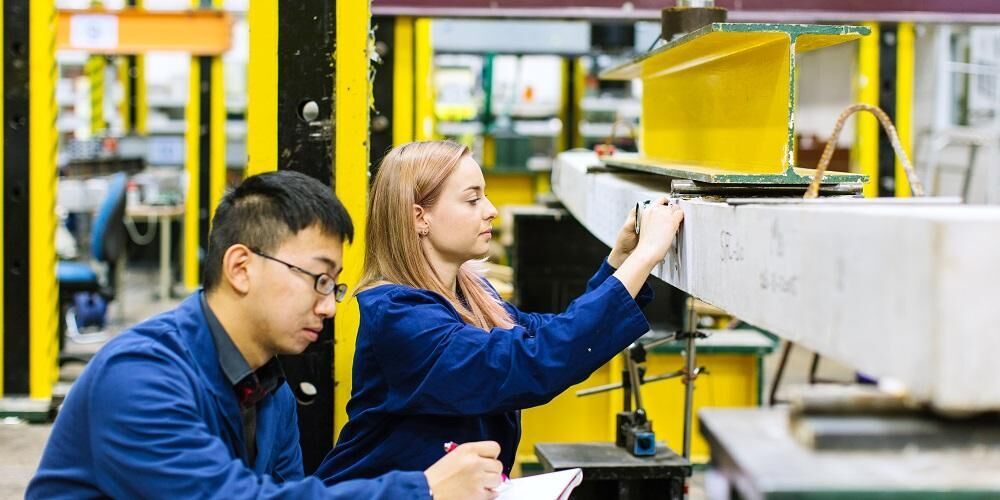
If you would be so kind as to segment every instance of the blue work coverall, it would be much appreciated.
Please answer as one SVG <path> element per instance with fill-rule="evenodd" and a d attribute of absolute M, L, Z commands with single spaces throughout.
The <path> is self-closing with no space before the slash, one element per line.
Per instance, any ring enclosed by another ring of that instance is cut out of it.
<path fill-rule="evenodd" d="M 422 472 L 392 472 L 373 480 L 349 481 L 327 487 L 314 477 L 303 478 L 295 399 L 286 383 L 259 402 L 256 428 L 257 456 L 252 469 L 241 458 L 244 447 L 239 407 L 233 387 L 223 373 L 197 292 L 181 303 L 178 308 L 142 322 L 109 342 L 91 361 L 71 389 L 56 420 L 38 470 L 25 495 L 30 499 L 113 497 L 118 498 L 429 498 L 429 488 Z"/>
<path fill-rule="evenodd" d="M 374 477 L 390 470 L 422 470 L 443 456 L 443 443 L 494 440 L 501 445 L 500 459 L 509 475 L 520 437 L 520 409 L 544 404 L 571 386 L 582 381 L 650 329 L 640 308 L 652 299 L 652 290 L 646 284 L 635 300 L 613 273 L 614 269 L 605 261 L 588 283 L 587 290 L 561 314 L 526 313 L 504 302 L 515 323 L 514 328 L 485 330 L 466 324 L 449 301 L 430 291 L 392 284 L 378 286 L 358 293 L 361 315 L 353 369 L 353 393 L 347 407 L 349 419 L 336 445 L 315 473 L 329 484 L 342 480 Z"/>

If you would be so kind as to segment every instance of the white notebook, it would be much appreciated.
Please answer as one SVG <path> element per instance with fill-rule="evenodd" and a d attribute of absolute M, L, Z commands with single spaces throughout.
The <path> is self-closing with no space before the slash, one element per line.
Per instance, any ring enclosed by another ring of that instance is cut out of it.
<path fill-rule="evenodd" d="M 503 484 L 497 490 L 499 494 L 498 498 L 502 500 L 564 500 L 568 499 L 571 491 L 582 482 L 583 475 L 581 469 L 575 468 L 567 470 L 513 479 Z"/>

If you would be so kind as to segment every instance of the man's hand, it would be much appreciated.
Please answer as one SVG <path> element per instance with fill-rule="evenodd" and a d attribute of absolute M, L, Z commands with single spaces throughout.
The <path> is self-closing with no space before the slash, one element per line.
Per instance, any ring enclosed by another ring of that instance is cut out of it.
<path fill-rule="evenodd" d="M 502 463 L 496 459 L 500 451 L 498 443 L 490 441 L 463 443 L 439 460 L 424 472 L 435 500 L 468 499 L 492 499 L 497 495 L 493 490 L 501 484 Z"/>

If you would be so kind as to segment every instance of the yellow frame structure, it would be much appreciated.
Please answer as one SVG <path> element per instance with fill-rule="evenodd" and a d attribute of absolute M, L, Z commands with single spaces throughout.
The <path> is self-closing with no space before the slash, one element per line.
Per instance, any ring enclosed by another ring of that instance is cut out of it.
<path fill-rule="evenodd" d="M 908 21 L 897 25 L 897 50 L 896 101 L 895 124 L 901 144 L 908 158 L 913 158 L 913 117 L 915 41 L 914 25 Z M 897 157 L 895 167 L 895 196 L 900 197 L 908 197 L 912 194 L 907 175 L 901 161 Z"/>
<path fill-rule="evenodd" d="M 360 278 L 365 251 L 365 238 L 367 219 L 369 144 L 368 140 L 369 108 L 372 93 L 369 77 L 369 57 L 371 12 L 369 2 L 340 0 L 336 2 L 336 24 L 335 123 L 351 126 L 337 126 L 335 130 L 335 176 L 336 194 L 351 216 L 355 230 L 353 243 L 345 247 L 344 264 L 341 280 L 354 289 Z M 337 436 L 347 420 L 346 405 L 351 396 L 352 369 L 357 331 L 360 323 L 360 313 L 357 301 L 353 297 L 340 305 L 334 320 L 335 347 L 334 352 L 334 431 Z"/>
<path fill-rule="evenodd" d="M 406 17 L 396 17 L 395 21 L 393 69 L 393 146 L 400 145 L 414 140 L 415 119 L 414 58 L 415 41 L 414 32 L 414 19 Z"/>
<path fill-rule="evenodd" d="M 264 21 L 278 19 L 278 1 L 258 1 L 250 2 L 248 13 L 249 25 L 253 27 L 249 41 L 251 58 L 248 62 L 248 80 L 254 84 L 248 86 L 247 129 L 247 147 L 248 159 L 246 175 L 250 176 L 276 170 L 278 165 L 277 150 L 278 127 L 277 122 L 278 80 L 278 23 Z"/>
<path fill-rule="evenodd" d="M 858 78 L 856 92 L 858 102 L 878 107 L 879 101 L 879 43 L 880 31 L 877 23 L 865 23 L 864 26 L 870 30 L 871 35 L 859 41 Z M 878 121 L 873 115 L 866 113 L 858 114 L 856 130 L 856 138 L 854 150 L 854 169 L 872 179 L 878 179 Z M 878 189 L 877 182 L 869 182 L 863 188 L 864 197 L 877 197 Z"/>
<path fill-rule="evenodd" d="M 185 147 L 186 148 L 185 169 L 188 179 L 187 194 L 185 198 L 184 235 L 182 252 L 183 284 L 189 290 L 195 290 L 200 284 L 201 271 L 199 263 L 200 236 L 201 178 L 201 146 L 200 142 L 201 124 L 201 75 L 200 56 L 213 55 L 210 70 L 211 86 L 209 112 L 209 177 L 209 198 L 207 202 L 210 220 L 224 192 L 226 176 L 225 155 L 225 97 L 221 56 L 215 52 L 202 51 L 192 53 L 189 77 L 189 95 L 186 110 Z M 213 0 L 213 10 L 191 11 L 206 19 L 215 19 L 221 11 L 222 0 Z M 192 0 L 192 7 L 200 6 L 200 0 Z"/>
<path fill-rule="evenodd" d="M 55 213 L 57 134 L 54 124 L 56 115 L 55 96 L 56 67 L 54 45 L 55 8 L 53 0 L 32 0 L 30 12 L 29 66 L 31 87 L 29 131 L 30 141 L 29 215 L 30 219 L 29 264 L 29 291 L 31 308 L 29 312 L 30 358 L 30 398 L 40 400 L 50 399 L 53 387 L 58 378 L 58 342 L 55 335 L 58 330 L 58 287 L 55 274 L 56 265 L 55 244 L 56 217 Z"/>
<path fill-rule="evenodd" d="M 859 39 L 869 33 L 867 28 L 850 26 L 714 23 L 684 36 L 630 62 L 605 72 L 601 78 L 623 80 L 641 78 L 643 85 L 640 158 L 605 158 L 606 163 L 711 183 L 768 184 L 807 184 L 812 178 L 813 170 L 798 168 L 794 148 L 797 81 L 796 54 Z M 825 174 L 825 182 L 860 182 L 861 177 L 849 174 Z"/>

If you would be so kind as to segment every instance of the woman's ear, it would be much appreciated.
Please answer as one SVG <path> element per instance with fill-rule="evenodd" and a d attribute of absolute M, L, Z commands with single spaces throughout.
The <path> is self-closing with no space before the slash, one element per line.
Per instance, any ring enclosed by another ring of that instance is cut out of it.
<path fill-rule="evenodd" d="M 244 295 L 249 292 L 251 279 L 251 273 L 249 266 L 253 252 L 246 246 L 242 244 L 236 244 L 229 247 L 223 257 L 222 268 L 222 278 L 238 294 Z"/>
<path fill-rule="evenodd" d="M 414 228 L 418 236 L 423 237 L 429 235 L 429 222 L 427 216 L 427 211 L 419 205 L 415 204 L 413 206 L 413 218 Z"/>

